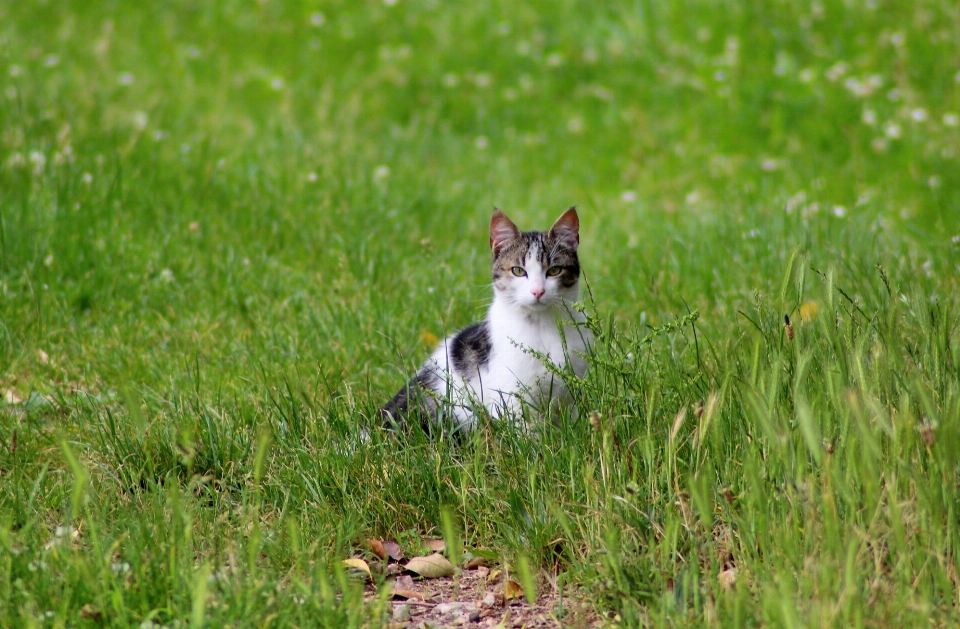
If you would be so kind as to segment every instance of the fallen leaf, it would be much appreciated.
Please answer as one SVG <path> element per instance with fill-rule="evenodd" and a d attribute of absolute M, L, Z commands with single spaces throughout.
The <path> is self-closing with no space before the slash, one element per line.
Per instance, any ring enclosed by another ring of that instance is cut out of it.
<path fill-rule="evenodd" d="M 382 542 L 376 539 L 369 539 L 366 543 L 370 550 L 378 557 L 383 560 L 387 560 L 387 553 Z"/>
<path fill-rule="evenodd" d="M 411 589 L 394 587 L 391 592 L 392 596 L 407 599 L 412 599 L 420 601 L 426 600 L 425 599 L 424 595 L 417 591 Z"/>
<path fill-rule="evenodd" d="M 38 359 L 41 364 L 49 364 L 49 355 L 45 351 L 41 349 L 37 349 L 37 355 Z"/>
<path fill-rule="evenodd" d="M 424 541 L 424 547 L 435 552 L 442 552 L 446 549 L 446 545 L 444 539 L 428 539 Z"/>
<path fill-rule="evenodd" d="M 800 319 L 804 322 L 810 322 L 816 319 L 819 310 L 817 303 L 813 301 L 803 303 L 799 308 Z"/>
<path fill-rule="evenodd" d="M 4 395 L 4 401 L 8 404 L 19 404 L 23 401 L 12 389 L 8 389 Z"/>
<path fill-rule="evenodd" d="M 342 565 L 346 567 L 366 574 L 366 577 L 372 579 L 370 568 L 366 561 L 358 558 L 349 558 L 342 561 Z"/>
<path fill-rule="evenodd" d="M 406 570 L 414 572 L 426 578 L 437 578 L 451 576 L 455 573 L 455 569 L 448 559 L 437 553 L 423 557 L 413 557 L 405 566 Z"/>
<path fill-rule="evenodd" d="M 425 330 L 421 332 L 420 339 L 421 343 L 425 346 L 431 348 L 436 346 L 439 342 L 439 338 L 434 334 Z"/>
<path fill-rule="evenodd" d="M 523 587 L 517 582 L 509 579 L 505 584 L 504 591 L 504 598 L 507 600 L 513 600 L 522 597 L 524 593 Z"/>
<path fill-rule="evenodd" d="M 404 554 L 402 549 L 397 542 L 388 540 L 382 542 L 382 545 L 387 555 L 393 560 L 398 561 L 404 557 Z"/>
<path fill-rule="evenodd" d="M 475 557 L 466 564 L 466 569 L 476 569 L 482 566 L 489 566 L 492 560 L 486 557 Z"/>
<path fill-rule="evenodd" d="M 499 569 L 495 569 L 490 572 L 486 579 L 490 583 L 496 582 L 503 572 Z"/>
<path fill-rule="evenodd" d="M 729 568 L 719 572 L 718 579 L 721 589 L 728 590 L 733 588 L 737 577 L 737 568 Z"/>
<path fill-rule="evenodd" d="M 80 614 L 82 618 L 98 621 L 102 619 L 102 613 L 93 604 L 89 604 L 89 603 L 80 608 Z"/>
<path fill-rule="evenodd" d="M 401 588 L 410 589 L 414 589 L 414 583 L 413 579 L 410 575 L 402 574 L 396 577 L 393 582 L 393 587 L 397 589 Z"/>

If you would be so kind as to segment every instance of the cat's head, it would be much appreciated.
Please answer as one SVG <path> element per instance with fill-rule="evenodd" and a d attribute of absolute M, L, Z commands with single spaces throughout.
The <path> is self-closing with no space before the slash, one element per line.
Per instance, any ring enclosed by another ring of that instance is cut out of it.
<path fill-rule="evenodd" d="M 503 212 L 497 209 L 493 213 L 490 226 L 490 244 L 493 254 L 492 274 L 495 291 L 498 299 L 505 299 L 511 304 L 526 310 L 536 310 L 562 306 L 564 302 L 572 303 L 578 299 L 580 268 L 577 252 L 579 241 L 579 221 L 575 208 L 569 208 L 547 232 L 521 232 Z"/>

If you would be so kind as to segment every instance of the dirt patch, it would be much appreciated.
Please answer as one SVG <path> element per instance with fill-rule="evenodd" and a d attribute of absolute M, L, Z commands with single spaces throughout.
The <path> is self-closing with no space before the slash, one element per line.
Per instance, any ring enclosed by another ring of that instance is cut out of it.
<path fill-rule="evenodd" d="M 395 580 L 392 618 L 387 626 L 393 629 L 468 628 L 499 629 L 561 627 L 599 627 L 603 623 L 592 607 L 575 593 L 566 590 L 562 599 L 557 588 L 545 583 L 539 585 L 533 604 L 529 603 L 522 590 L 515 582 L 506 580 L 500 570 L 480 567 L 472 570 L 464 570 L 455 577 L 415 580 L 405 575 Z"/>

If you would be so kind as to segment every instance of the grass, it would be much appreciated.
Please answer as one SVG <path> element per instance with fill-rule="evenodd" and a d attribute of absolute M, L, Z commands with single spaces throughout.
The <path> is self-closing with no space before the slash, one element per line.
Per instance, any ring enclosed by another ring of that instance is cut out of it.
<path fill-rule="evenodd" d="M 0 3 L 0 612 L 3 626 L 378 626 L 384 617 L 339 565 L 366 537 L 440 535 L 446 511 L 467 544 L 534 568 L 540 587 L 575 587 L 607 621 L 628 626 L 949 626 L 957 624 L 960 432 L 958 277 L 960 273 L 960 16 L 954 3 L 938 0 L 798 3 L 636 2 L 348 2 L 93 3 L 49 0 Z M 480 318 L 489 299 L 486 225 L 492 205 L 502 207 L 524 228 L 544 227 L 572 203 L 581 210 L 583 259 L 598 342 L 587 379 L 576 386 L 580 421 L 562 416 L 536 440 L 490 425 L 459 446 L 418 436 L 399 442 L 377 431 L 375 411 L 425 356 L 429 340 Z M 588 622 L 562 607 L 560 623 Z"/>

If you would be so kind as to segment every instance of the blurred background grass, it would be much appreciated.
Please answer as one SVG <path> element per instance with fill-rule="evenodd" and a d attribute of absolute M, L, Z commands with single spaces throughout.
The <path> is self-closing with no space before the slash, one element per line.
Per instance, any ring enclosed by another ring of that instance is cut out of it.
<path fill-rule="evenodd" d="M 331 422 L 347 431 L 390 394 L 425 353 L 424 333 L 438 336 L 480 317 L 489 299 L 486 232 L 491 206 L 503 207 L 524 229 L 543 228 L 570 204 L 582 212 L 584 269 L 600 309 L 628 326 L 662 323 L 697 309 L 703 342 L 714 347 L 713 374 L 679 390 L 657 417 L 671 417 L 700 388 L 720 387 L 730 359 L 748 351 L 753 325 L 770 338 L 824 271 L 858 304 L 888 304 L 875 265 L 880 264 L 917 319 L 903 351 L 933 361 L 921 341 L 925 305 L 955 304 L 960 261 L 960 8 L 946 0 L 815 2 L 438 2 L 48 2 L 0 2 L 0 375 L 6 443 L 18 429 L 21 454 L 2 504 L 13 507 L 14 528 L 61 523 L 68 511 L 70 475 L 38 482 L 48 458 L 64 476 L 70 471 L 54 435 L 68 435 L 99 473 L 122 484 L 173 471 L 197 439 L 203 470 L 243 477 L 257 432 L 280 416 L 286 424 Z M 310 514 L 315 531 L 337 526 L 340 545 L 367 527 L 410 526 L 436 509 L 409 496 L 412 512 L 399 516 L 348 490 L 328 507 L 345 519 Z M 109 463 L 104 407 L 151 437 L 139 463 Z M 324 471 L 331 487 L 368 475 L 371 461 L 336 458 L 337 444 L 319 448 L 342 467 Z M 692 371 L 692 348 L 679 336 L 662 356 Z M 519 546 L 514 529 L 476 531 L 477 538 Z M 51 492 L 47 502 L 25 508 L 32 486 Z M 297 428 L 303 439 L 326 440 L 320 425 Z M 122 530 L 130 513 L 102 516 Z M 80 390 L 96 402 L 76 402 Z"/>
<path fill-rule="evenodd" d="M 767 265 L 799 245 L 842 261 L 853 240 L 882 241 L 887 233 L 914 233 L 924 244 L 929 272 L 950 273 L 960 219 L 958 18 L 954 5 L 932 2 L 622 3 L 360 3 L 243 2 L 150 4 L 44 2 L 3 4 L 2 141 L 3 273 L 10 318 L 25 319 L 40 300 L 58 305 L 33 313 L 32 338 L 69 337 L 93 351 L 110 343 L 108 330 L 120 321 L 119 346 L 133 333 L 155 338 L 154 328 L 212 329 L 226 349 L 265 308 L 306 335 L 304 311 L 367 312 L 364 338 L 381 329 L 399 344 L 457 312 L 452 328 L 483 311 L 485 221 L 492 205 L 502 206 L 527 229 L 544 225 L 568 205 L 578 205 L 584 214 L 587 272 L 603 302 L 626 316 L 675 310 L 678 294 L 705 307 L 722 291 L 762 289 Z M 384 345 L 353 347 L 336 358 L 352 370 L 382 365 Z M 23 355 L 24 335 L 9 328 L 3 346 L 7 361 Z M 405 307 L 437 287 L 425 309 Z M 203 352 L 181 334 L 163 334 Z M 323 329 L 328 344 L 344 330 Z"/>

